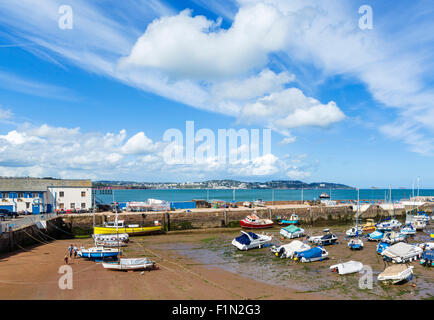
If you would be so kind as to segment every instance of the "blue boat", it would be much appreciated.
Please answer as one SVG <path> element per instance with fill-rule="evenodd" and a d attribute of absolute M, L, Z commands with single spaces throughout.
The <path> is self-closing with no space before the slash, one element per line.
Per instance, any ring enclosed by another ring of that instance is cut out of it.
<path fill-rule="evenodd" d="M 420 262 L 420 264 L 425 266 L 432 267 L 434 264 L 434 250 L 428 250 L 423 253 L 422 258 Z"/>
<path fill-rule="evenodd" d="M 318 246 L 311 249 L 305 251 L 299 252 L 295 252 L 294 255 L 294 260 L 298 260 L 302 262 L 306 262 L 321 261 L 328 258 L 328 253 L 322 246 Z"/>
<path fill-rule="evenodd" d="M 283 225 L 295 225 L 299 223 L 299 219 L 298 215 L 294 214 L 293 213 L 290 217 L 290 219 L 279 219 L 278 224 Z"/>
<path fill-rule="evenodd" d="M 377 246 L 377 253 L 380 254 L 386 249 L 390 247 L 391 245 L 391 244 L 384 242 L 380 242 Z"/>
<path fill-rule="evenodd" d="M 378 231 L 375 231 L 371 233 L 368 236 L 368 240 L 371 241 L 378 241 L 382 240 L 382 239 L 384 235 L 382 232 Z"/>
<path fill-rule="evenodd" d="M 101 261 L 107 259 L 117 260 L 118 255 L 120 255 L 123 253 L 119 250 L 114 248 L 93 247 L 88 249 L 83 249 L 78 252 L 78 256 L 92 260 L 97 260 Z"/>

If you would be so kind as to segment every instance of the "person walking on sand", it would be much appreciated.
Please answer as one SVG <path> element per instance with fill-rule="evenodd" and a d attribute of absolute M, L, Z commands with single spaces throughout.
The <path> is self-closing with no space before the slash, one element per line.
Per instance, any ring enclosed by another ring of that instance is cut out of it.
<path fill-rule="evenodd" d="M 64 260 L 66 265 L 67 263 L 68 265 L 68 255 L 65 255 Z"/>
<path fill-rule="evenodd" d="M 78 257 L 77 256 L 78 249 L 75 245 L 74 247 L 74 259 Z"/>
<path fill-rule="evenodd" d="M 73 245 L 71 244 L 68 249 L 69 251 L 69 258 L 71 258 L 72 257 Z"/>

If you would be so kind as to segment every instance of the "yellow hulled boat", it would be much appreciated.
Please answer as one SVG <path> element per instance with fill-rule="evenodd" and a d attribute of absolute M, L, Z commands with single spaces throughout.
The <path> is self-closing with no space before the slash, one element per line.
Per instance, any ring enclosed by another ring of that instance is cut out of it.
<path fill-rule="evenodd" d="M 376 228 L 375 223 L 373 219 L 367 219 L 367 221 L 366 223 L 362 225 L 362 232 L 365 233 L 370 233 L 376 231 Z"/>
<path fill-rule="evenodd" d="M 94 227 L 94 234 L 107 234 L 126 233 L 131 236 L 137 235 L 141 235 L 162 230 L 162 226 L 160 225 L 145 227 L 141 227 L 137 225 L 131 225 L 125 226 L 124 221 L 118 221 L 117 225 L 116 227 L 116 222 L 108 222 L 104 223 L 104 226 L 100 227 Z"/>

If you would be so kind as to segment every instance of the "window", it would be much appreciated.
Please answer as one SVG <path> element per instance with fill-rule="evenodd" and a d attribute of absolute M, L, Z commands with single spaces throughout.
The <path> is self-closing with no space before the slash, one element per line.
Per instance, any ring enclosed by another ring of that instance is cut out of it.
<path fill-rule="evenodd" d="M 64 192 L 62 191 L 59 192 L 59 197 L 64 197 Z"/>
<path fill-rule="evenodd" d="M 26 202 L 26 209 L 30 209 L 30 203 L 28 202 Z"/>
<path fill-rule="evenodd" d="M 29 193 L 29 198 L 33 198 L 33 194 L 31 193 Z"/>
<path fill-rule="evenodd" d="M 8 193 L 4 192 L 2 194 L 2 198 L 8 198 Z"/>
<path fill-rule="evenodd" d="M 85 197 L 86 196 L 86 192 L 82 191 L 81 194 L 82 197 Z"/>
<path fill-rule="evenodd" d="M 70 205 L 71 209 L 75 209 L 75 203 L 71 203 Z"/>
<path fill-rule="evenodd" d="M 19 192 L 18 194 L 18 198 L 23 198 L 24 197 L 24 193 L 23 192 Z"/>
<path fill-rule="evenodd" d="M 84 209 L 86 208 L 86 204 L 85 203 L 81 203 L 81 208 Z"/>
<path fill-rule="evenodd" d="M 59 206 L 60 209 L 64 209 L 64 203 L 60 203 Z"/>

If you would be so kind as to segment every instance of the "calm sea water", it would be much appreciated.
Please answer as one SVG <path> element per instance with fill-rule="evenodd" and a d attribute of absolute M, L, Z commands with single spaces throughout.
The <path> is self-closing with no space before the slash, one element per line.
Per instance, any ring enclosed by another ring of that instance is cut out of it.
<path fill-rule="evenodd" d="M 303 195 L 303 200 L 312 200 L 319 199 L 319 195 L 324 192 L 330 195 L 332 200 L 357 200 L 357 190 L 343 190 L 339 189 L 325 190 L 288 190 L 238 190 L 216 189 L 153 189 L 135 189 L 133 190 L 113 190 L 113 195 L 103 194 L 97 193 L 97 197 L 106 203 L 111 203 L 113 200 L 118 202 L 139 201 L 145 201 L 150 198 L 170 201 L 190 201 L 194 199 L 234 201 L 251 201 L 259 199 L 266 201 L 278 201 L 301 200 Z M 388 189 L 360 189 L 360 200 L 372 201 L 377 200 L 385 200 L 389 201 L 390 194 Z M 407 199 L 412 196 L 412 189 L 392 189 L 392 201 L 398 201 L 402 199 Z M 434 189 L 422 189 L 418 191 L 420 196 L 434 196 Z M 414 194 L 417 195 L 417 189 Z"/>

